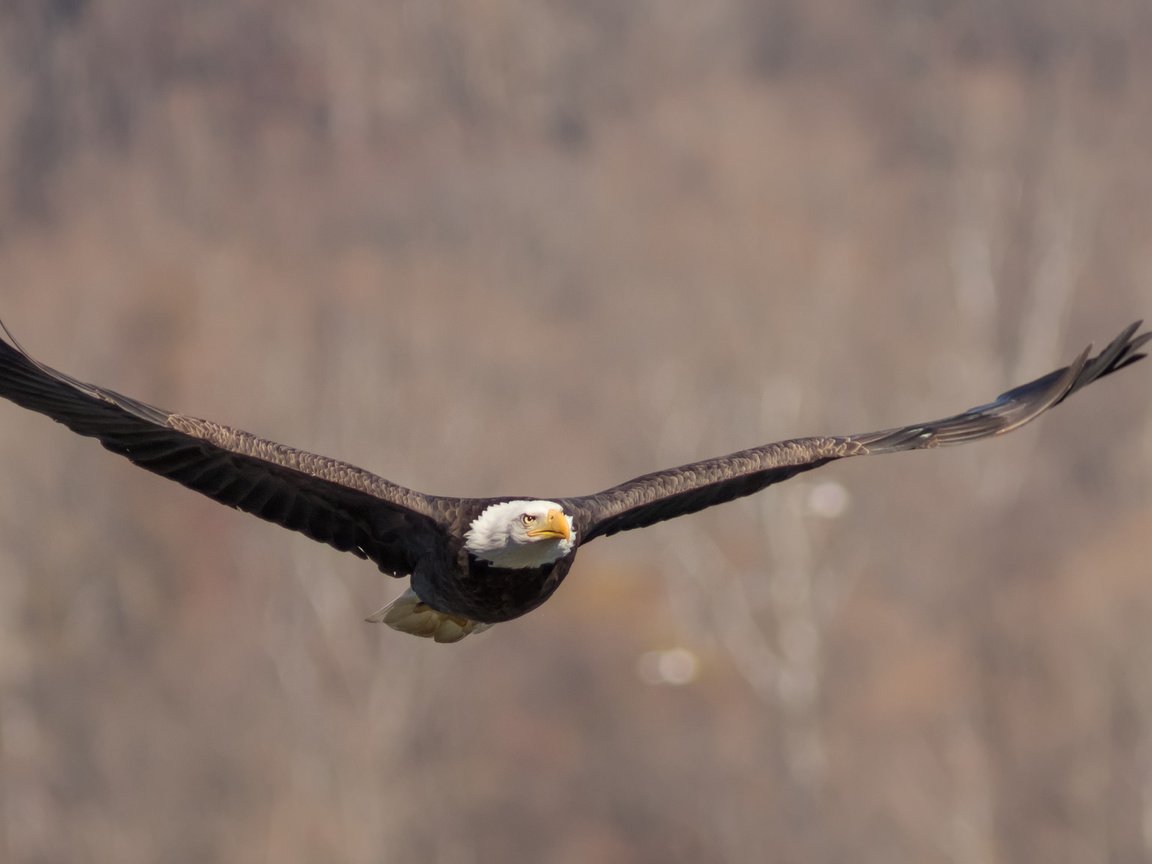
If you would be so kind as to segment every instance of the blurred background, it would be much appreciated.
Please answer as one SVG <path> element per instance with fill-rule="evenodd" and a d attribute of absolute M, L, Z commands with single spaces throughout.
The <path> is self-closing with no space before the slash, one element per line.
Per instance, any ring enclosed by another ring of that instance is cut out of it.
<path fill-rule="evenodd" d="M 781 438 L 866 431 L 951 414 L 1058 366 L 1152 310 L 1152 6 L 1132 0 L 895 0 L 847 5 L 837 0 L 484 0 L 284 0 L 167 4 L 132 0 L 8 0 L 0 9 L 0 315 L 38 359 L 148 401 L 361 464 L 399 483 L 442 494 L 586 494 L 640 473 Z M 5 862 L 784 862 L 1126 862 L 1152 859 L 1152 365 L 1143 364 L 1086 390 L 1042 421 L 1005 439 L 957 449 L 834 464 L 749 500 L 588 546 L 558 596 L 534 614 L 452 647 L 428 643 L 361 620 L 404 587 L 365 564 L 157 479 L 37 416 L 0 404 L 0 853 Z"/>

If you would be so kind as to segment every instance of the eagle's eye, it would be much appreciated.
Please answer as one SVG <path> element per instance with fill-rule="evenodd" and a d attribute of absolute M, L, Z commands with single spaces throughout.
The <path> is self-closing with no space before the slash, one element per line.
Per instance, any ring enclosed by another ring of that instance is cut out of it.
<path fill-rule="evenodd" d="M 536 522 L 537 516 L 527 513 L 522 515 L 521 520 L 523 525 L 527 526 L 531 525 Z"/>

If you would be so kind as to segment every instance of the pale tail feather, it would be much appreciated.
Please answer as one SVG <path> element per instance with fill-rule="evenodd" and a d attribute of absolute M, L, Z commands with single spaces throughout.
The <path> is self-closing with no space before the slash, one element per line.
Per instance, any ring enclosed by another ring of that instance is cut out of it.
<path fill-rule="evenodd" d="M 383 623 L 396 630 L 444 643 L 453 643 L 461 640 L 467 635 L 484 631 L 494 625 L 436 611 L 423 602 L 410 587 L 401 595 L 365 619 L 372 623 Z"/>

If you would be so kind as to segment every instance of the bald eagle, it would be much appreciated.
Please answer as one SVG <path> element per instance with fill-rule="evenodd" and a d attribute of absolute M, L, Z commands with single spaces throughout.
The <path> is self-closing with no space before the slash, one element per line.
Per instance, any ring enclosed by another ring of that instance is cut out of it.
<path fill-rule="evenodd" d="M 1070 365 L 1008 391 L 991 402 L 947 418 L 864 434 L 787 440 L 640 476 L 595 494 L 575 497 L 460 498 L 430 495 L 405 488 L 353 465 L 279 444 L 217 423 L 166 411 L 56 371 L 28 356 L 4 329 L 12 345 L 0 338 L 0 395 L 28 409 L 42 413 L 150 471 L 176 481 L 211 498 L 375 563 L 386 575 L 411 577 L 409 589 L 366 620 L 448 643 L 533 610 L 549 598 L 567 575 L 579 547 L 597 538 L 650 525 L 741 497 L 837 459 L 951 445 L 1003 434 L 1024 425 L 1086 385 L 1145 357 L 1139 350 L 1152 338 L 1136 321 L 1093 358 L 1090 346 Z"/>

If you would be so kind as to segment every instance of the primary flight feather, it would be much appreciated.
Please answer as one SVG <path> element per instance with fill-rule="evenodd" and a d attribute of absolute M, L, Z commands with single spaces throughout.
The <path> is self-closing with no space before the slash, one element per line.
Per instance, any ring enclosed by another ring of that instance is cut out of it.
<path fill-rule="evenodd" d="M 227 426 L 163 410 L 70 377 L 36 361 L 15 344 L 0 339 L 0 396 L 55 420 L 150 471 L 176 481 L 211 498 L 369 560 L 390 576 L 411 576 L 410 589 L 368 619 L 446 643 L 531 611 L 550 597 L 569 571 L 578 547 L 598 537 L 643 527 L 744 496 L 837 459 L 951 445 L 1002 434 L 1024 425 L 1086 385 L 1145 357 L 1140 351 L 1152 338 L 1136 321 L 1094 357 L 1088 348 L 1071 364 L 1002 394 L 994 401 L 947 418 L 858 435 L 802 438 L 779 442 L 644 475 L 592 495 L 546 499 L 530 497 L 462 498 L 429 495 L 399 486 L 356 466 L 282 445 Z"/>

